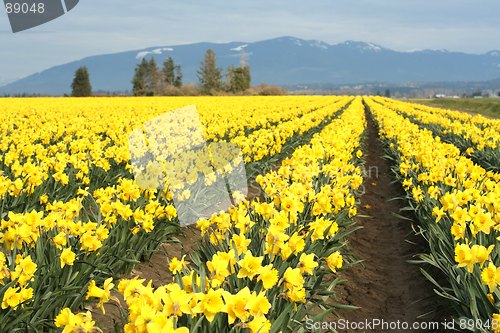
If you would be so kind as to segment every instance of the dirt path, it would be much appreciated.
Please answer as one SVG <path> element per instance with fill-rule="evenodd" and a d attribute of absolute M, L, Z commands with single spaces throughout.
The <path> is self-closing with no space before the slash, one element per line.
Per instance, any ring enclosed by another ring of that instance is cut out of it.
<path fill-rule="evenodd" d="M 356 322 L 375 319 L 387 322 L 407 322 L 410 326 L 415 322 L 441 321 L 446 318 L 442 312 L 432 314 L 422 318 L 417 317 L 437 308 L 440 301 L 432 290 L 433 286 L 422 274 L 417 265 L 407 263 L 407 260 L 418 259 L 413 255 L 424 252 L 425 246 L 423 238 L 414 236 L 410 222 L 393 216 L 391 212 L 397 213 L 404 203 L 400 200 L 386 201 L 405 194 L 400 185 L 391 183 L 389 162 L 382 158 L 383 152 L 377 137 L 377 133 L 367 113 L 368 127 L 368 141 L 365 147 L 366 169 L 368 178 L 365 183 L 365 193 L 361 198 L 360 214 L 370 216 L 367 218 L 357 217 L 357 225 L 362 225 L 363 229 L 358 230 L 349 236 L 350 249 L 364 262 L 365 268 L 360 265 L 353 266 L 341 272 L 341 279 L 347 279 L 346 283 L 335 288 L 340 303 L 354 305 L 362 308 L 354 311 L 339 311 L 341 318 Z M 365 330 L 367 332 L 405 332 L 409 330 L 386 330 L 379 327 Z M 439 330 L 410 330 L 414 332 L 435 332 Z M 340 330 L 339 332 L 360 332 L 364 330 Z M 364 208 L 367 204 L 371 209 Z"/>

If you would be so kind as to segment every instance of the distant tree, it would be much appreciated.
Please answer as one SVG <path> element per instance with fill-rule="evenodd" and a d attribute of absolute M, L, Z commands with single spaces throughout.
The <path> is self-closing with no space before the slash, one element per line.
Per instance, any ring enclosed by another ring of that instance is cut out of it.
<path fill-rule="evenodd" d="M 202 94 L 212 94 L 216 92 L 220 91 L 222 84 L 222 68 L 217 68 L 216 62 L 217 58 L 213 50 L 209 49 L 206 52 L 203 60 L 200 64 L 200 70 L 197 71 L 199 80 L 202 87 Z"/>
<path fill-rule="evenodd" d="M 250 88 L 251 77 L 250 72 L 250 67 L 245 64 L 245 54 L 243 50 L 242 53 L 240 66 L 236 68 L 232 65 L 229 66 L 226 72 L 226 83 L 228 87 L 228 91 L 235 93 L 246 90 Z"/>
<path fill-rule="evenodd" d="M 173 84 L 175 80 L 175 67 L 173 59 L 170 57 L 164 61 L 162 70 L 163 76 L 163 81 L 168 85 L 173 85 Z"/>
<path fill-rule="evenodd" d="M 144 58 L 143 58 L 140 64 L 137 64 L 134 76 L 131 82 L 132 82 L 133 86 L 133 95 L 136 96 L 145 96 L 147 93 L 147 86 L 146 81 L 148 73 L 149 62 Z"/>
<path fill-rule="evenodd" d="M 380 91 L 377 91 L 376 95 L 379 96 L 381 96 Z"/>
<path fill-rule="evenodd" d="M 174 86 L 179 88 L 182 87 L 182 76 L 183 78 L 181 67 L 180 65 L 175 65 L 173 60 L 170 56 L 163 64 L 163 68 L 162 70 L 164 82 L 166 82 L 167 86 Z"/>
<path fill-rule="evenodd" d="M 390 91 L 391 90 L 387 89 L 385 91 L 385 97 L 390 98 L 391 94 L 390 95 Z"/>
<path fill-rule="evenodd" d="M 182 81 L 183 75 L 182 70 L 180 65 L 177 65 L 175 66 L 176 70 L 176 74 L 174 84 L 175 87 L 180 88 L 181 88 L 183 84 Z"/>
<path fill-rule="evenodd" d="M 148 63 L 147 72 L 146 84 L 147 90 L 146 95 L 149 96 L 154 96 L 159 94 L 160 76 L 160 72 L 158 68 L 155 60 L 153 56 Z"/>
<path fill-rule="evenodd" d="M 89 78 L 89 74 L 86 65 L 77 69 L 75 73 L 75 77 L 71 85 L 72 91 L 71 96 L 76 97 L 87 97 L 92 95 L 92 89 Z"/>
<path fill-rule="evenodd" d="M 233 64 L 231 64 L 227 69 L 225 75 L 225 90 L 228 91 L 233 91 L 234 82 L 235 78 L 234 79 L 235 69 Z"/>
<path fill-rule="evenodd" d="M 498 91 L 497 96 L 499 96 L 500 98 L 500 91 Z"/>
<path fill-rule="evenodd" d="M 249 66 L 245 66 L 243 67 L 239 67 L 235 69 L 235 75 L 234 73 L 235 82 L 234 87 L 235 91 L 242 91 L 247 89 L 250 88 L 251 77 L 250 74 L 250 70 Z"/>
<path fill-rule="evenodd" d="M 246 63 L 246 56 L 244 51 L 242 49 L 241 56 L 240 65 L 235 71 L 235 78 L 236 88 L 238 91 L 242 91 L 250 88 L 251 79 L 250 68 Z"/>
<path fill-rule="evenodd" d="M 478 88 L 477 90 L 472 93 L 472 97 L 480 96 L 484 96 L 483 95 L 481 88 Z"/>

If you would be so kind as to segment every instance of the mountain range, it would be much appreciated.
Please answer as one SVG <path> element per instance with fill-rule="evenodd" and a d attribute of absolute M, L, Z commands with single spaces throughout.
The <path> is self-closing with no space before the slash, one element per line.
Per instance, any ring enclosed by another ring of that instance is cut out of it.
<path fill-rule="evenodd" d="M 71 92 L 70 86 L 76 70 L 81 66 L 87 66 L 93 91 L 131 91 L 132 87 L 131 81 L 136 66 L 144 57 L 149 60 L 153 56 L 160 67 L 166 58 L 172 57 L 176 65 L 181 65 L 184 76 L 183 83 L 191 83 L 198 82 L 197 71 L 207 49 L 212 49 L 218 58 L 217 65 L 225 69 L 232 64 L 238 67 L 241 57 L 241 50 L 245 51 L 245 61 L 251 68 L 252 85 L 263 83 L 282 85 L 291 85 L 317 83 L 342 84 L 369 82 L 386 82 L 397 83 L 427 81 L 486 81 L 500 78 L 500 51 L 493 50 L 483 54 L 471 54 L 441 50 L 425 50 L 406 52 L 394 51 L 372 43 L 349 41 L 333 45 L 316 40 L 307 40 L 291 37 L 282 37 L 273 39 L 249 43 L 245 42 L 213 43 L 204 42 L 185 45 L 159 46 L 138 50 L 87 57 L 79 60 L 53 67 L 7 84 L 0 87 L 0 94 L 33 93 L 60 95 Z"/>

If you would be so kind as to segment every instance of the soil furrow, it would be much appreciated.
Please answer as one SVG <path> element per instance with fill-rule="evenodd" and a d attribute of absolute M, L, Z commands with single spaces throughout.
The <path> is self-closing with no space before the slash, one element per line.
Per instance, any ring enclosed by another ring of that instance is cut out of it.
<path fill-rule="evenodd" d="M 360 215 L 365 215 L 369 217 L 356 217 L 357 225 L 364 226 L 349 236 L 349 247 L 363 262 L 364 268 L 360 265 L 355 265 L 340 273 L 342 279 L 347 279 L 346 283 L 337 287 L 336 292 L 339 303 L 359 306 L 360 309 L 351 311 L 345 310 L 338 312 L 341 318 L 350 322 L 371 322 L 376 319 L 390 323 L 408 323 L 410 328 L 414 323 L 439 322 L 445 319 L 443 312 L 439 311 L 421 318 L 418 317 L 433 310 L 438 310 L 442 302 L 433 291 L 433 286 L 422 274 L 418 266 L 406 261 L 418 259 L 414 256 L 425 251 L 425 240 L 420 236 L 415 236 L 410 221 L 394 217 L 391 212 L 397 213 L 405 205 L 402 200 L 388 200 L 395 197 L 404 196 L 404 191 L 398 183 L 391 184 L 390 163 L 382 158 L 383 151 L 379 141 L 377 131 L 373 124 L 370 116 L 367 111 L 368 136 L 365 148 L 366 169 L 365 193 L 361 198 L 361 204 L 358 210 Z M 362 330 L 340 329 L 339 332 L 407 332 L 409 329 L 387 329 L 380 326 Z M 411 332 L 435 332 L 439 330 L 419 329 L 412 329 Z"/>

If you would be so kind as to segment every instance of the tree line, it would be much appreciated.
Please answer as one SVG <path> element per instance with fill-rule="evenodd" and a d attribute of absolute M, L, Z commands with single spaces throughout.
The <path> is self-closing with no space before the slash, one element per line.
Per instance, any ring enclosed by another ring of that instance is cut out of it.
<path fill-rule="evenodd" d="M 239 93 L 250 88 L 251 77 L 250 72 L 250 68 L 245 62 L 245 55 L 243 51 L 242 53 L 240 66 L 236 68 L 232 65 L 228 67 L 224 75 L 222 67 L 217 67 L 217 58 L 213 50 L 208 49 L 205 54 L 197 73 L 200 85 L 199 94 L 206 95 L 216 95 L 222 92 L 229 92 L 235 94 Z M 145 58 L 136 66 L 134 76 L 132 80 L 134 96 L 150 96 L 165 95 L 184 94 L 179 90 L 183 87 L 182 78 L 182 70 L 180 65 L 176 65 L 171 57 L 165 60 L 162 69 L 158 68 L 153 56 L 148 62 Z"/>
<path fill-rule="evenodd" d="M 257 87 L 251 87 L 251 80 L 250 67 L 245 61 L 245 54 L 242 50 L 240 65 L 236 68 L 231 64 L 224 73 L 222 68 L 217 66 L 217 58 L 213 50 L 208 49 L 200 63 L 200 67 L 197 71 L 197 76 L 199 80 L 199 87 L 192 85 L 184 85 L 181 65 L 175 64 L 172 57 L 167 58 L 159 69 L 154 56 L 149 61 L 144 58 L 136 67 L 131 82 L 133 86 L 132 92 L 134 96 L 157 96 L 180 95 L 209 95 L 232 94 L 263 95 L 281 95 L 286 93 L 278 87 L 273 85 L 262 84 Z M 75 73 L 75 77 L 71 85 L 73 97 L 84 97 L 93 95 L 87 68 L 83 65 Z"/>
<path fill-rule="evenodd" d="M 144 57 L 139 65 L 136 66 L 134 76 L 132 80 L 134 96 L 154 96 L 163 95 L 166 89 L 171 87 L 182 88 L 182 71 L 180 65 L 175 65 L 173 60 L 170 56 L 163 64 L 163 68 L 159 69 L 153 56 L 148 62 Z"/>

